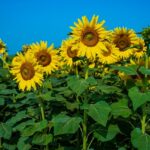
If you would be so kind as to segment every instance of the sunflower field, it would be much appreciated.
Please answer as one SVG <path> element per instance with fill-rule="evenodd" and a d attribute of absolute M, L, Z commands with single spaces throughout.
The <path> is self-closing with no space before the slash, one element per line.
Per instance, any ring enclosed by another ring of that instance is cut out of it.
<path fill-rule="evenodd" d="M 150 150 L 150 27 L 143 28 L 141 32 L 137 33 L 132 29 L 128 29 L 124 27 L 117 27 L 112 30 L 107 30 L 104 25 L 105 21 L 99 21 L 97 16 L 93 16 L 90 21 L 85 15 L 82 18 L 77 20 L 71 28 L 71 32 L 68 34 L 68 38 L 64 40 L 59 48 L 55 48 L 53 44 L 48 45 L 47 41 L 36 42 L 28 45 L 23 45 L 21 51 L 14 55 L 8 55 L 8 50 L 4 41 L 0 40 L 0 150 Z"/>

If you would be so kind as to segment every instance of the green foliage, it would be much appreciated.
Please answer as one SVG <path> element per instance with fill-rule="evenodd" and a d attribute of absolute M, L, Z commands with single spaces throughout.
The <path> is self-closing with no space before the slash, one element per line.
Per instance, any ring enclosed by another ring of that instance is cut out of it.
<path fill-rule="evenodd" d="M 134 88 L 129 89 L 129 93 L 128 93 L 131 100 L 133 104 L 133 109 L 135 110 L 147 102 L 150 101 L 150 92 L 146 92 L 144 93 L 140 92 L 138 88 L 136 87 L 132 87 Z"/>
<path fill-rule="evenodd" d="M 122 99 L 117 102 L 115 102 L 111 104 L 112 114 L 114 117 L 119 117 L 120 116 L 125 118 L 129 117 L 129 114 L 130 116 L 132 112 L 131 111 L 128 107 L 128 100 L 126 99 Z"/>
<path fill-rule="evenodd" d="M 149 81 L 150 69 L 143 66 L 134 65 L 126 66 L 124 64 L 119 66 L 117 65 L 113 66 L 105 65 L 110 69 L 108 73 L 103 72 L 103 70 L 100 66 L 86 70 L 88 66 L 80 66 L 78 74 L 74 74 L 74 68 L 65 74 L 60 71 L 54 73 L 50 76 L 44 75 L 46 76 L 42 87 L 38 87 L 36 91 L 24 92 L 19 91 L 17 83 L 15 83 L 8 69 L 0 68 L 0 150 L 30 150 L 34 149 L 41 150 L 82 150 L 84 145 L 87 149 L 85 150 L 112 150 L 116 149 L 121 150 L 137 150 L 150 150 L 150 126 L 149 122 L 150 114 L 150 86 Z M 117 75 L 118 71 L 123 72 L 128 79 L 124 81 Z M 85 76 L 85 72 L 89 74 Z"/>
<path fill-rule="evenodd" d="M 106 127 L 104 128 L 99 128 L 94 134 L 94 136 L 98 141 L 105 142 L 112 140 L 120 131 L 117 125 L 110 125 L 107 129 Z"/>
<path fill-rule="evenodd" d="M 54 135 L 68 134 L 72 134 L 76 132 L 78 130 L 79 126 L 79 125 L 82 120 L 80 117 L 70 117 L 66 115 L 62 114 L 58 115 L 54 117 L 53 117 L 52 121 L 54 128 Z"/>
<path fill-rule="evenodd" d="M 104 126 L 106 126 L 107 120 L 108 122 L 109 113 L 111 112 L 111 108 L 110 107 L 106 102 L 102 101 L 94 104 L 90 104 L 88 110 L 88 115 L 94 119 L 95 121 Z"/>
<path fill-rule="evenodd" d="M 131 133 L 131 141 L 134 147 L 138 149 L 139 150 L 149 150 L 150 148 L 150 135 L 146 134 L 143 134 L 139 128 L 135 128 Z"/>

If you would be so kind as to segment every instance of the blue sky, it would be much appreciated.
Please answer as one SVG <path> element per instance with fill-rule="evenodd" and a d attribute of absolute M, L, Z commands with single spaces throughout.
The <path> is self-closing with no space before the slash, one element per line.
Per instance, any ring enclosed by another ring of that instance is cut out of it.
<path fill-rule="evenodd" d="M 34 42 L 38 42 L 41 40 L 47 41 L 50 46 L 53 42 L 56 47 L 60 47 L 62 40 L 67 39 L 67 34 L 71 31 L 69 27 L 80 18 L 85 15 L 90 19 L 94 14 L 99 16 L 99 21 L 104 20 L 106 21 L 105 25 L 107 29 L 113 29 L 118 26 L 123 27 L 131 28 L 138 32 L 149 25 L 150 25 L 150 17 L 149 12 L 150 0 L 90 0 L 0 0 L 0 37 L 7 45 L 9 54 L 14 54 L 21 49 L 22 45 L 26 44 L 30 44 Z"/>

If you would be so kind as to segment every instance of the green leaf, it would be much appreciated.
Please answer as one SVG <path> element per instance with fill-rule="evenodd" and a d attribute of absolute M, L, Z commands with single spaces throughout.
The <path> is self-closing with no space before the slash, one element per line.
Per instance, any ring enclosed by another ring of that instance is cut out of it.
<path fill-rule="evenodd" d="M 70 117 L 64 114 L 62 114 L 55 116 L 52 120 L 52 122 L 54 126 L 54 135 L 68 134 L 72 134 L 76 132 L 78 130 L 79 126 L 79 125 L 82 120 L 80 117 Z"/>
<path fill-rule="evenodd" d="M 143 105 L 145 103 L 149 101 L 150 101 L 150 92 L 142 93 L 141 93 L 137 87 L 134 87 L 130 89 L 129 90 L 128 94 L 133 104 L 133 108 L 135 112 L 136 110 L 136 109 Z"/>
<path fill-rule="evenodd" d="M 33 144 L 40 145 L 46 145 L 50 143 L 50 141 L 51 143 L 53 138 L 52 134 L 48 134 L 38 133 L 34 135 L 32 141 Z"/>
<path fill-rule="evenodd" d="M 112 65 L 112 69 L 121 71 L 122 72 L 123 72 L 128 75 L 137 75 L 137 70 L 138 66 L 134 65 L 128 66 L 116 66 Z"/>
<path fill-rule="evenodd" d="M 0 106 L 4 105 L 5 103 L 5 99 L 4 98 L 0 98 Z"/>
<path fill-rule="evenodd" d="M 17 94 L 17 91 L 14 89 L 4 89 L 0 90 L 0 92 L 1 95 L 6 95 Z"/>
<path fill-rule="evenodd" d="M 88 84 L 92 86 L 97 85 L 97 80 L 93 77 L 89 77 L 85 80 L 89 83 Z"/>
<path fill-rule="evenodd" d="M 51 93 L 53 92 L 50 91 L 43 94 L 40 94 L 39 97 L 40 98 L 43 100 L 47 101 L 51 101 L 52 98 Z"/>
<path fill-rule="evenodd" d="M 6 84 L 0 84 L 0 90 L 5 89 L 7 88 Z"/>
<path fill-rule="evenodd" d="M 114 86 L 104 85 L 100 85 L 96 87 L 98 88 L 97 89 L 104 93 L 108 94 L 113 93 L 120 93 L 121 91 L 118 87 Z"/>
<path fill-rule="evenodd" d="M 79 103 L 77 102 L 71 102 L 73 103 L 69 102 L 66 101 L 65 104 L 66 102 L 66 108 L 69 110 L 74 111 L 74 110 L 79 108 Z"/>
<path fill-rule="evenodd" d="M 3 143 L 3 148 L 4 146 L 5 150 L 16 150 L 16 145 L 9 144 L 5 143 Z"/>
<path fill-rule="evenodd" d="M 126 150 L 126 148 L 125 147 L 121 147 L 117 150 Z"/>
<path fill-rule="evenodd" d="M 106 126 L 106 124 L 108 120 L 109 114 L 111 110 L 111 108 L 106 102 L 102 101 L 94 104 L 91 104 L 89 105 L 88 114 L 90 116 L 97 122 L 103 125 L 104 126 Z"/>
<path fill-rule="evenodd" d="M 0 137 L 3 137 L 5 139 L 10 139 L 10 138 L 12 134 L 12 128 L 8 125 L 5 123 L 0 123 Z"/>
<path fill-rule="evenodd" d="M 28 139 L 28 137 L 20 137 L 18 141 L 17 146 L 18 150 L 31 150 L 31 145 L 26 143 L 26 142 Z"/>
<path fill-rule="evenodd" d="M 115 117 L 121 116 L 125 118 L 129 117 L 129 116 L 131 113 L 131 111 L 128 107 L 128 103 L 127 99 L 124 99 L 120 100 L 117 102 L 111 104 L 112 111 L 112 115 Z"/>
<path fill-rule="evenodd" d="M 80 96 L 88 87 L 89 86 L 88 83 L 85 79 L 80 79 L 78 78 L 73 76 L 73 77 L 68 78 L 68 85 L 72 90 L 74 92 L 78 95 L 76 96 Z"/>
<path fill-rule="evenodd" d="M 26 121 L 25 121 L 19 124 L 13 128 L 13 131 L 20 131 L 21 133 L 22 129 L 23 131 L 25 127 L 31 125 L 35 124 L 34 123 L 34 121 L 32 120 L 28 120 Z"/>
<path fill-rule="evenodd" d="M 26 113 L 26 111 L 21 111 L 19 112 L 13 117 L 8 120 L 7 121 L 6 123 L 12 126 L 23 119 L 27 118 L 28 116 Z"/>
<path fill-rule="evenodd" d="M 143 74 L 145 74 L 150 75 L 150 69 L 148 69 L 143 66 L 139 68 L 139 71 Z"/>
<path fill-rule="evenodd" d="M 22 93 L 17 94 L 15 97 L 15 99 L 21 99 L 25 97 L 26 95 L 26 94 L 22 92 Z"/>
<path fill-rule="evenodd" d="M 6 77 L 4 78 L 8 77 L 9 72 L 8 69 L 0 68 L 0 76 L 2 77 Z"/>
<path fill-rule="evenodd" d="M 39 132 L 46 128 L 48 124 L 47 120 L 42 120 L 42 121 L 35 123 L 33 124 L 35 125 L 31 125 L 25 128 L 22 132 L 22 136 L 24 137 L 33 135 L 35 132 Z"/>
<path fill-rule="evenodd" d="M 112 140 L 120 131 L 117 125 L 110 125 L 108 129 L 106 129 L 98 130 L 98 132 L 94 132 L 94 137 L 97 138 L 98 141 L 104 142 Z M 106 132 L 105 134 L 104 136 L 104 132 Z"/>
<path fill-rule="evenodd" d="M 138 149 L 139 150 L 150 150 L 150 135 L 146 134 L 147 133 L 143 134 L 139 128 L 135 128 L 131 133 L 131 141 L 134 147 Z"/>

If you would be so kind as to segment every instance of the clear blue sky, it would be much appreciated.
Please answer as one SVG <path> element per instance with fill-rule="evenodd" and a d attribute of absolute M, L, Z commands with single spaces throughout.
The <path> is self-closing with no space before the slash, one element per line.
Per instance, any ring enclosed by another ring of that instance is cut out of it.
<path fill-rule="evenodd" d="M 150 0 L 0 0 L 0 37 L 7 45 L 9 54 L 13 54 L 20 50 L 23 44 L 30 44 L 34 42 L 38 42 L 42 40 L 48 41 L 48 44 L 54 43 L 55 47 L 60 46 L 62 40 L 67 38 L 67 34 L 71 31 L 69 27 L 73 25 L 73 23 L 77 21 L 77 19 L 84 15 L 85 15 L 90 19 L 93 14 L 99 15 L 99 21 L 104 20 L 106 21 L 105 25 L 108 29 L 112 29 L 119 26 L 123 27 L 131 28 L 138 32 L 142 30 L 142 28 L 147 27 L 150 23 L 150 14 L 149 16 L 150 8 Z"/>

